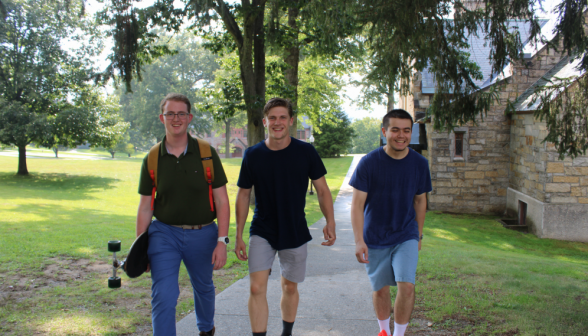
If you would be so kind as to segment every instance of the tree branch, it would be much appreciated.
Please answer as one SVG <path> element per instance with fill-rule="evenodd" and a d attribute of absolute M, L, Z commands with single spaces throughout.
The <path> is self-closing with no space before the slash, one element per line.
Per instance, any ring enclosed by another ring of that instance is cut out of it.
<path fill-rule="evenodd" d="M 215 9 L 221 17 L 227 28 L 227 30 L 235 40 L 238 48 L 241 49 L 243 45 L 243 36 L 241 31 L 234 17 L 226 4 L 223 0 L 216 0 L 217 6 L 216 4 Z"/>

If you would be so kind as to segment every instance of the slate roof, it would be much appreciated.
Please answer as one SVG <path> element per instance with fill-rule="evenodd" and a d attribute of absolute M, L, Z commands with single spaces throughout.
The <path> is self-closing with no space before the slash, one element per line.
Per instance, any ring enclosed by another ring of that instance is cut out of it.
<path fill-rule="evenodd" d="M 470 53 L 470 59 L 479 65 L 483 76 L 482 80 L 474 80 L 474 83 L 481 88 L 489 86 L 500 80 L 511 76 L 510 70 L 510 66 L 506 66 L 502 73 L 492 74 L 492 65 L 489 59 L 491 49 L 491 45 L 485 45 L 487 42 L 483 33 L 480 28 L 479 36 L 470 35 L 469 43 L 470 47 L 466 51 Z M 526 51 L 531 52 L 530 46 L 528 50 L 529 40 L 530 27 L 527 22 L 520 20 L 509 20 L 509 28 L 519 30 L 524 46 Z M 434 94 L 435 90 L 435 85 L 434 74 L 428 71 L 428 67 L 422 71 L 422 84 L 421 88 L 423 94 Z M 543 27 L 547 26 L 548 20 L 539 20 L 540 25 Z"/>
<path fill-rule="evenodd" d="M 516 112 L 533 111 L 537 110 L 540 104 L 539 94 L 534 91 L 540 87 L 548 87 L 553 85 L 552 83 L 553 79 L 562 78 L 574 77 L 578 78 L 584 75 L 586 71 L 579 68 L 581 62 L 581 58 L 571 59 L 570 57 L 566 56 L 541 78 L 528 88 L 516 101 L 514 107 Z M 556 98 L 558 91 L 554 94 L 552 94 L 552 99 Z"/>

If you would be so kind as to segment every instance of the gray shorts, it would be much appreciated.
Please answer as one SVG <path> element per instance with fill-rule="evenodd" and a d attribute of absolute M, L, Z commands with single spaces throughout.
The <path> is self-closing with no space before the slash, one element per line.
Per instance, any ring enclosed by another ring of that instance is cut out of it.
<path fill-rule="evenodd" d="M 299 247 L 291 249 L 286 249 L 278 251 L 272 248 L 266 239 L 256 235 L 251 235 L 249 242 L 249 252 L 248 257 L 249 273 L 268 270 L 271 269 L 277 251 L 279 258 L 281 275 L 288 280 L 295 283 L 300 283 L 304 281 L 306 271 L 307 245 L 306 243 Z"/>

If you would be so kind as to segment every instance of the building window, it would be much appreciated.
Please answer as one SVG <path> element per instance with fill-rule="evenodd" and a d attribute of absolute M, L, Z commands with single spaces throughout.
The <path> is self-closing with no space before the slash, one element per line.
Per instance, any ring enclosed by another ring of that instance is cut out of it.
<path fill-rule="evenodd" d="M 243 133 L 243 137 L 246 138 L 247 138 L 247 130 L 244 130 Z"/>
<path fill-rule="evenodd" d="M 464 146 L 464 133 L 455 133 L 455 140 L 454 157 L 459 158 L 463 158 Z"/>

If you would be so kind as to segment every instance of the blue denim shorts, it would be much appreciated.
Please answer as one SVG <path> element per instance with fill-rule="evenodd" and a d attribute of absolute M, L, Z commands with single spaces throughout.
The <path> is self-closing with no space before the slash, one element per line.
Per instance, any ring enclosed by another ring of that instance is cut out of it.
<path fill-rule="evenodd" d="M 368 248 L 368 264 L 366 264 L 366 268 L 373 290 L 377 291 L 386 286 L 396 286 L 398 282 L 407 282 L 415 284 L 416 271 L 418 260 L 418 240 L 409 240 L 400 244 L 391 247 L 380 249 L 376 249 Z"/>

